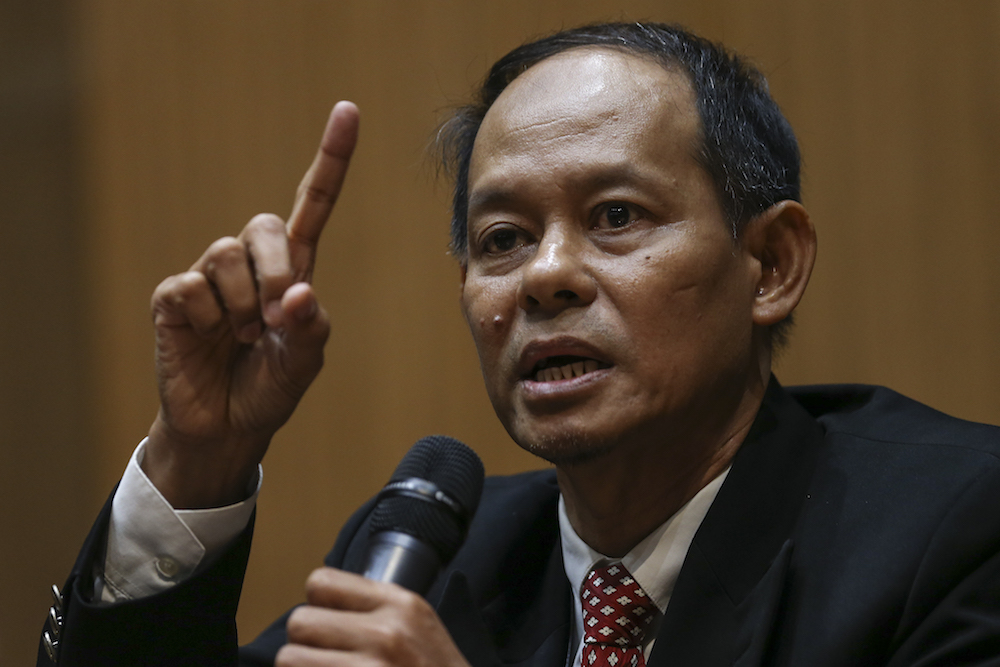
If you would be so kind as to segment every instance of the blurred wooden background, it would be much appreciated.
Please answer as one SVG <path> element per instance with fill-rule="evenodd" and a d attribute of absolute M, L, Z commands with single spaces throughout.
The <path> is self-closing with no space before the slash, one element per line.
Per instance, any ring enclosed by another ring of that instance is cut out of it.
<path fill-rule="evenodd" d="M 63 582 L 84 534 L 156 411 L 148 298 L 159 279 L 186 268 L 213 238 L 235 232 L 257 211 L 287 214 L 297 180 L 308 164 L 330 106 L 341 97 L 355 100 L 363 110 L 362 137 L 344 195 L 322 242 L 316 286 L 334 321 L 325 370 L 265 460 L 266 479 L 239 622 L 244 641 L 300 598 L 304 577 L 320 560 L 349 511 L 379 488 L 409 445 L 425 433 L 446 432 L 478 448 L 490 472 L 505 473 L 539 465 L 512 445 L 493 416 L 481 386 L 476 356 L 457 308 L 458 273 L 446 252 L 447 185 L 438 181 L 424 151 L 443 110 L 463 100 L 494 59 L 529 37 L 592 20 L 649 19 L 680 22 L 751 56 L 761 66 L 800 137 L 805 158 L 805 199 L 820 232 L 820 258 L 779 376 L 786 383 L 853 381 L 882 383 L 965 418 L 1000 423 L 1000 263 L 993 257 L 1000 242 L 1000 1 L 768 0 L 437 0 L 344 2 L 312 0 L 179 0 L 172 2 L 5 0 L 0 6 L 0 427 L 0 665 L 29 664 L 48 604 L 48 585 Z"/>

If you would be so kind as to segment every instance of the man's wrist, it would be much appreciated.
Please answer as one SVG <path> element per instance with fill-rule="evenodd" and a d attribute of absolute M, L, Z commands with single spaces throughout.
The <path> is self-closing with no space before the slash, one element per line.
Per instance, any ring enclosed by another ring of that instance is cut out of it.
<path fill-rule="evenodd" d="M 220 442 L 198 442 L 179 437 L 167 425 L 159 415 L 152 426 L 146 440 L 140 469 L 172 507 L 177 510 L 198 510 L 229 506 L 246 500 L 258 476 L 259 460 L 247 460 L 247 452 L 266 451 L 266 444 L 236 440 Z"/>
<path fill-rule="evenodd" d="M 255 483 L 242 502 L 224 507 L 199 510 L 174 510 L 141 469 L 147 443 L 145 439 L 136 449 L 126 469 L 114 498 L 103 570 L 95 573 L 102 586 L 100 597 L 102 602 L 109 603 L 151 595 L 177 584 L 216 559 L 246 527 L 253 512 L 262 480 L 262 470 L 255 474 Z"/>

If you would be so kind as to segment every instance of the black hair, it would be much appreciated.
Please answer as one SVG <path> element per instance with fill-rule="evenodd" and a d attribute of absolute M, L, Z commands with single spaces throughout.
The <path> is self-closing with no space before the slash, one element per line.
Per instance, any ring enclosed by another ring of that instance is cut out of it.
<path fill-rule="evenodd" d="M 437 145 L 445 168 L 454 179 L 451 230 L 451 251 L 463 263 L 467 258 L 468 173 L 475 139 L 486 113 L 509 84 L 530 67 L 554 55 L 577 47 L 604 47 L 654 59 L 670 70 L 681 70 L 692 84 L 701 123 L 701 144 L 697 158 L 714 183 L 722 207 L 732 227 L 735 240 L 748 221 L 777 202 L 788 199 L 800 201 L 800 153 L 794 133 L 775 101 L 771 98 L 765 77 L 753 66 L 723 46 L 697 36 L 678 26 L 658 23 L 601 23 L 570 29 L 519 46 L 494 63 L 471 103 L 457 109 L 439 128 Z M 771 333 L 781 343 L 785 322 Z"/>

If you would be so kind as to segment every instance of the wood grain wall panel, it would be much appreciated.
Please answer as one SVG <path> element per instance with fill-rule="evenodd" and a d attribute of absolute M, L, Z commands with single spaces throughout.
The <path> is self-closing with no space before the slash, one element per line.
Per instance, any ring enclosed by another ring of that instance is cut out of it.
<path fill-rule="evenodd" d="M 88 392 L 93 398 L 90 506 L 103 499 L 154 415 L 156 405 L 148 299 L 159 279 L 188 267 L 214 237 L 234 233 L 257 211 L 287 214 L 296 183 L 309 162 L 329 108 L 338 98 L 354 99 L 362 109 L 362 138 L 340 203 L 321 245 L 315 285 L 334 322 L 325 370 L 267 456 L 256 538 L 238 623 L 245 639 L 301 596 L 302 583 L 351 509 L 379 488 L 410 443 L 429 432 L 447 432 L 476 446 L 492 472 L 509 472 L 539 465 L 514 447 L 496 421 L 484 393 L 475 354 L 457 306 L 459 272 L 446 254 L 448 186 L 436 180 L 425 150 L 443 109 L 463 100 L 491 62 L 527 37 L 591 20 L 647 18 L 677 21 L 745 52 L 762 67 L 801 139 L 805 160 L 805 198 L 820 233 L 820 257 L 791 346 L 779 363 L 785 382 L 866 381 L 888 384 L 962 416 L 1000 422 L 1000 363 L 996 351 L 1000 274 L 990 250 L 997 245 L 998 110 L 998 3 L 729 0 L 640 1 L 552 0 L 364 2 L 178 0 L 170 3 L 79 0 L 73 25 L 79 96 L 78 114 L 84 262 L 77 277 L 86 293 L 88 337 L 94 341 Z"/>
<path fill-rule="evenodd" d="M 906 20 L 900 20 L 899 7 L 878 3 L 852 5 L 843 33 L 833 32 L 832 56 L 815 71 L 843 71 L 843 84 L 800 100 L 810 106 L 800 120 L 791 113 L 802 138 L 806 160 L 806 199 L 820 232 L 820 259 L 801 314 L 801 326 L 783 364 L 783 377 L 795 380 L 868 381 L 888 384 L 941 408 L 969 418 L 997 421 L 997 369 L 1000 362 L 996 355 L 998 267 L 989 256 L 998 234 L 994 221 L 998 194 L 993 184 L 1000 175 L 997 135 L 992 118 L 997 118 L 996 4 L 972 2 L 953 12 L 936 3 L 908 5 Z"/>

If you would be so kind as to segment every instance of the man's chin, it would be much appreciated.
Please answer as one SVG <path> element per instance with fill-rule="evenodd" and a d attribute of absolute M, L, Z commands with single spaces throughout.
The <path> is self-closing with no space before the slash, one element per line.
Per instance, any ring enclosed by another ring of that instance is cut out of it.
<path fill-rule="evenodd" d="M 606 456 L 614 450 L 614 443 L 583 436 L 568 436 L 563 434 L 558 436 L 535 436 L 529 439 L 514 437 L 515 441 L 524 449 L 530 453 L 558 467 L 570 467 L 592 462 Z"/>

